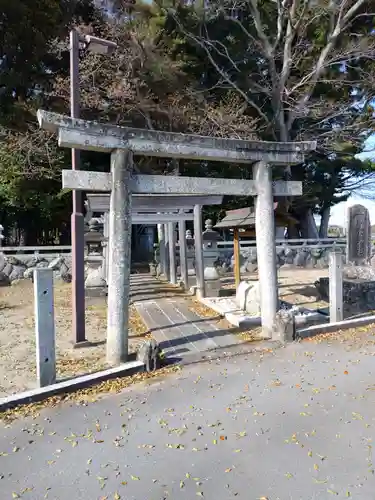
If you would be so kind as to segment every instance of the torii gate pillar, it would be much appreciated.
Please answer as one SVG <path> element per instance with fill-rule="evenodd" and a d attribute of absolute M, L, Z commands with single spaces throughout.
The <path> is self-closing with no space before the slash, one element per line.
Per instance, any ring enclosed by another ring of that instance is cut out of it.
<path fill-rule="evenodd" d="M 272 166 L 264 162 L 258 162 L 253 167 L 253 178 L 256 183 L 257 191 L 255 202 L 256 245 L 257 249 L 258 276 L 260 287 L 260 303 L 262 327 L 262 335 L 267 338 L 272 338 L 272 333 L 278 309 L 278 289 L 275 238 L 274 209 L 274 204 L 272 186 Z"/>
<path fill-rule="evenodd" d="M 130 283 L 130 261 L 132 225 L 131 220 L 131 204 L 132 198 L 130 188 L 130 181 L 133 164 L 131 151 L 126 150 L 116 150 L 111 155 L 111 172 L 112 186 L 110 198 L 109 227 L 108 280 L 108 302 L 107 325 L 107 363 L 117 365 L 127 360 L 128 352 L 128 336 L 123 333 L 128 331 L 128 327 Z"/>

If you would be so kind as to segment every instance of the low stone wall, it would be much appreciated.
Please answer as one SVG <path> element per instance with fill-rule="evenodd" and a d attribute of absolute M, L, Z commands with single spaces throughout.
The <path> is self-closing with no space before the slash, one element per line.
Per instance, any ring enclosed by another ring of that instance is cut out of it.
<path fill-rule="evenodd" d="M 375 281 L 345 278 L 343 280 L 343 293 L 344 313 L 352 315 L 366 313 L 375 309 Z M 329 300 L 329 277 L 322 277 L 315 284 L 320 297 L 325 301 Z"/>
<path fill-rule="evenodd" d="M 7 286 L 16 281 L 23 279 L 32 279 L 34 269 L 43 268 L 48 268 L 54 270 L 55 277 L 67 282 L 71 282 L 71 259 L 70 255 L 62 255 L 52 258 L 45 258 L 42 256 L 29 255 L 7 256 L 0 252 L 0 286 Z"/>
<path fill-rule="evenodd" d="M 324 269 L 329 267 L 329 255 L 333 248 L 323 247 L 325 248 L 313 247 L 309 247 L 293 248 L 286 246 L 276 248 L 277 264 L 278 268 L 289 268 Z M 241 272 L 257 272 L 257 262 L 256 247 L 252 248 L 241 248 L 240 255 L 240 262 Z M 221 266 L 225 272 L 233 272 L 234 260 L 233 250 L 220 250 L 220 257 L 217 262 L 218 266 Z M 340 247 L 340 250 L 345 257 L 345 248 Z"/>

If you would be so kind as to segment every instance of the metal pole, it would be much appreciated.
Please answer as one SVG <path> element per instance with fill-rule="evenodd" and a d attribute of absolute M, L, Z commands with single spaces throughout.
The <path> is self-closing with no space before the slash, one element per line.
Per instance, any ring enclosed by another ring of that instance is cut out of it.
<path fill-rule="evenodd" d="M 82 194 L 80 191 L 72 190 L 72 198 L 71 233 L 72 255 L 72 330 L 75 347 L 82 347 L 83 343 L 87 344 L 85 333 L 85 294 L 84 283 L 85 279 L 84 272 L 84 221 L 82 199 Z M 79 118 L 80 107 L 79 92 L 79 33 L 75 30 L 70 31 L 70 86 L 71 118 Z M 72 170 L 80 170 L 80 151 L 72 148 Z"/>
<path fill-rule="evenodd" d="M 109 262 L 108 287 L 107 334 L 107 362 L 112 365 L 117 365 L 127 360 L 128 352 L 128 327 L 130 280 L 131 242 L 132 225 L 130 181 L 132 169 L 132 155 L 131 151 L 117 150 L 111 156 L 112 189 L 110 199 L 109 226 Z"/>
<path fill-rule="evenodd" d="M 256 238 L 258 270 L 258 278 L 260 286 L 262 334 L 266 338 L 271 338 L 278 308 L 278 297 L 276 255 L 275 236 L 274 207 L 272 184 L 272 170 L 271 166 L 264 162 L 257 162 L 253 168 L 253 175 L 257 188 L 255 220 L 256 224 Z"/>

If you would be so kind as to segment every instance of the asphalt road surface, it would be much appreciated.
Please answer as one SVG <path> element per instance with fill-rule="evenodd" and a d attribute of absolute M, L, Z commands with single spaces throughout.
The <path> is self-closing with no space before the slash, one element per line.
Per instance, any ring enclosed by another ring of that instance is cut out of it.
<path fill-rule="evenodd" d="M 79 500 L 113 499 L 140 500 L 179 500 L 200 498 L 212 500 L 242 499 L 295 500 L 347 498 L 375 500 L 374 449 L 375 409 L 375 366 L 373 336 L 367 340 L 358 344 L 333 342 L 295 344 L 263 354 L 258 353 L 193 365 L 157 381 L 137 384 L 116 395 L 110 395 L 86 406 L 68 403 L 43 411 L 39 417 L 18 419 L 8 426 L 2 424 L 0 435 L 0 498 Z"/>

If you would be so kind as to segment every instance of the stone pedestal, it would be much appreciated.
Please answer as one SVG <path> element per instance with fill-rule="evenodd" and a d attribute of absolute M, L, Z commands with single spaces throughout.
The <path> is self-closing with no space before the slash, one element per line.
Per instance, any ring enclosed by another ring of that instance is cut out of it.
<path fill-rule="evenodd" d="M 206 293 L 207 297 L 218 297 L 220 296 L 221 284 L 219 279 L 215 280 L 209 280 L 205 278 Z"/>
<path fill-rule="evenodd" d="M 85 282 L 85 295 L 88 297 L 92 297 L 103 296 L 107 295 L 107 283 L 103 271 L 103 267 L 99 267 L 95 269 L 88 269 L 87 276 Z"/>

